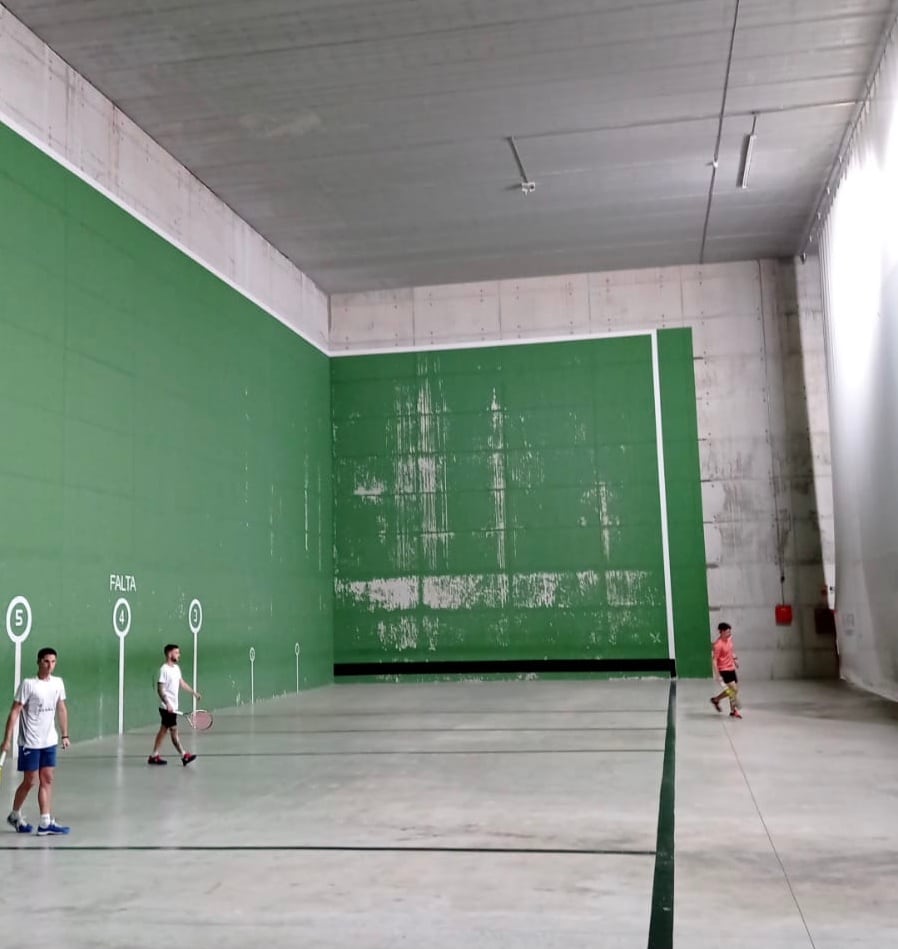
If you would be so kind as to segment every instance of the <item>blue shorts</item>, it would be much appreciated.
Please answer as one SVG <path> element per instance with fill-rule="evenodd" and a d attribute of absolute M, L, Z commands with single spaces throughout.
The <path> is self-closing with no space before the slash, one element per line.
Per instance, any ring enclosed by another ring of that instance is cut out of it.
<path fill-rule="evenodd" d="M 37 771 L 43 768 L 51 768 L 56 766 L 57 760 L 57 745 L 44 748 L 19 748 L 17 770 L 21 772 Z"/>

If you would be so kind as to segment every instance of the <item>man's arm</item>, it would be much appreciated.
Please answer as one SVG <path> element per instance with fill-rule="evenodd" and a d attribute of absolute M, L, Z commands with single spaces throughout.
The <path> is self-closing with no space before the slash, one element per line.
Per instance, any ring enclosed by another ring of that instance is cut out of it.
<path fill-rule="evenodd" d="M 18 721 L 23 704 L 15 700 L 12 705 L 7 719 L 3 742 L 0 750 L 7 752 L 10 750 L 13 732 Z"/>
<path fill-rule="evenodd" d="M 70 744 L 68 729 L 68 716 L 67 707 L 64 699 L 59 699 L 56 708 L 57 716 L 61 732 L 61 743 L 63 748 L 67 749 Z"/>
<path fill-rule="evenodd" d="M 169 704 L 165 696 L 163 689 L 163 682 L 157 682 L 157 693 L 162 704 L 167 711 L 171 712 L 175 711 Z"/>
<path fill-rule="evenodd" d="M 182 677 L 180 681 L 180 687 L 186 691 L 190 693 L 198 699 L 201 699 L 201 694 L 198 692 Z"/>

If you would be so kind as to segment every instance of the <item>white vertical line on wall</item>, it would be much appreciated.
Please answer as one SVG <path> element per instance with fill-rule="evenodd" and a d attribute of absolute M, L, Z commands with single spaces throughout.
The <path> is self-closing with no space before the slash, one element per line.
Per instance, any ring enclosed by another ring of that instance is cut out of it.
<path fill-rule="evenodd" d="M 672 586 L 669 541 L 668 510 L 661 405 L 661 396 L 660 373 L 657 330 L 651 331 L 651 345 L 656 434 L 656 452 L 658 464 L 659 496 L 661 519 L 661 528 L 668 648 L 668 658 L 676 659 L 676 652 L 674 630 Z"/>

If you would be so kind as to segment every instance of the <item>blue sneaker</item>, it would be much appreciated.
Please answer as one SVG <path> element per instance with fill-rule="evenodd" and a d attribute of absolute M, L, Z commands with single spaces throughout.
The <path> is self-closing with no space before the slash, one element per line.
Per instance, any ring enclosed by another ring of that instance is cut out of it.
<path fill-rule="evenodd" d="M 70 827 L 57 824 L 55 821 L 51 821 L 47 826 L 39 826 L 37 830 L 37 835 L 41 836 L 52 835 L 67 835 L 70 831 Z"/>
<path fill-rule="evenodd" d="M 7 822 L 17 833 L 26 834 L 32 833 L 34 829 L 32 825 L 28 824 L 23 818 L 17 818 L 10 814 L 7 818 Z"/>

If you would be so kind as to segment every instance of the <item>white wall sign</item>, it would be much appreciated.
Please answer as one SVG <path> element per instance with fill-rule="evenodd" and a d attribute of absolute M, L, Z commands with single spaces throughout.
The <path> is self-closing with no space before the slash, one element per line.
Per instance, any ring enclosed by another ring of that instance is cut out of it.
<path fill-rule="evenodd" d="M 251 704 L 254 704 L 254 664 L 256 656 L 256 652 L 254 647 L 250 647 L 249 651 L 251 682 Z"/>
<path fill-rule="evenodd" d="M 123 734 L 124 706 L 125 645 L 125 639 L 130 631 L 132 620 L 132 614 L 129 601 L 122 596 L 115 601 L 112 617 L 114 634 L 119 638 L 119 674 L 118 697 L 118 733 Z"/>
<path fill-rule="evenodd" d="M 133 575 L 123 575 L 109 574 L 109 588 L 110 592 L 120 592 L 124 593 L 131 592 L 137 592 L 136 579 Z"/>
<path fill-rule="evenodd" d="M 26 597 L 19 595 L 10 600 L 6 613 L 6 630 L 8 636 L 15 646 L 14 671 L 14 692 L 18 690 L 21 679 L 22 651 L 22 644 L 28 637 L 32 628 L 32 612 L 30 604 Z M 13 740 L 13 752 L 15 755 L 17 744 L 15 734 Z"/>
<path fill-rule="evenodd" d="M 197 683 L 198 679 L 197 638 L 202 627 L 203 619 L 203 612 L 202 605 L 199 599 L 195 598 L 191 601 L 188 610 L 188 622 L 190 630 L 194 637 L 193 660 L 193 680 L 192 684 L 195 691 L 198 689 Z M 197 708 L 197 699 L 195 695 L 193 697 L 193 711 L 196 712 Z"/>

